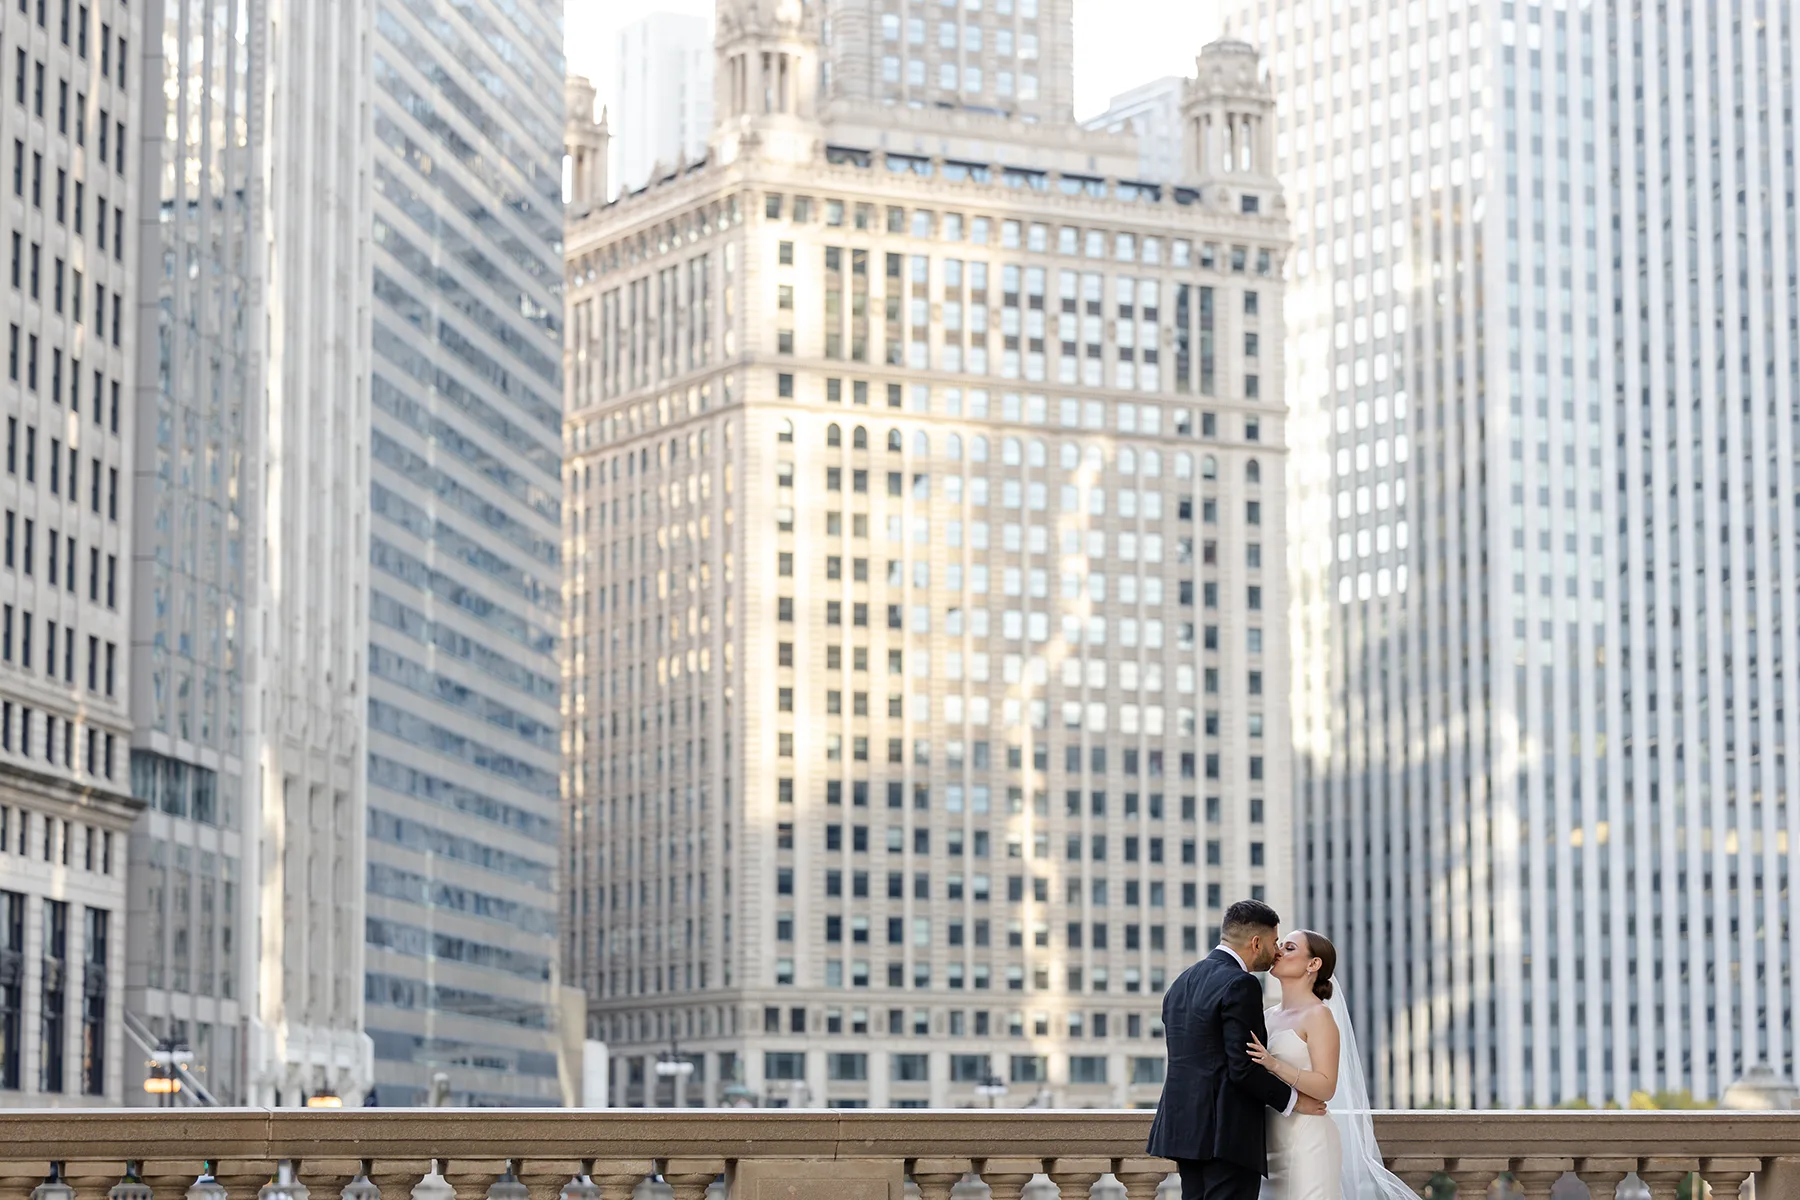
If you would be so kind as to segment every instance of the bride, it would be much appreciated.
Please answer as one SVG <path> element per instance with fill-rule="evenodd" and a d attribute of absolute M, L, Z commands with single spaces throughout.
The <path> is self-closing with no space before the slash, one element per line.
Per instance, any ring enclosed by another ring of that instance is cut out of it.
<path fill-rule="evenodd" d="M 1320 933 L 1301 929 L 1278 943 L 1278 955 L 1268 974 L 1281 985 L 1281 1002 L 1264 1013 L 1269 1037 L 1267 1047 L 1251 1035 L 1249 1056 L 1297 1091 L 1330 1104 L 1327 1116 L 1269 1114 L 1269 1200 L 1417 1200 L 1416 1194 L 1384 1166 L 1374 1139 L 1368 1092 L 1347 1009 L 1333 979 L 1337 955 L 1332 943 Z"/>

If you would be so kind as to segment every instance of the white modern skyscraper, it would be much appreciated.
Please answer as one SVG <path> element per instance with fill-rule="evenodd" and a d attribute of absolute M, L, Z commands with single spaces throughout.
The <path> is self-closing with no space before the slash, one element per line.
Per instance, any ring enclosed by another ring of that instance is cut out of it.
<path fill-rule="evenodd" d="M 560 1022 L 554 960 L 559 449 L 561 42 L 555 7 L 419 4 L 380 10 L 368 1 L 213 3 L 153 5 L 143 86 L 156 137 L 145 143 L 154 186 L 142 205 L 143 306 L 131 783 L 150 806 L 133 836 L 129 1001 L 143 1034 L 188 1042 L 199 1081 L 224 1102 L 297 1103 L 323 1090 L 356 1104 L 374 1084 L 382 1104 L 417 1102 L 442 1070 L 456 1102 L 556 1103 L 568 1095 L 555 1041 Z"/>
<path fill-rule="evenodd" d="M 665 173 L 704 156 L 713 118 L 713 56 L 711 20 L 703 15 L 660 10 L 626 26 L 618 35 L 616 70 L 609 117 L 617 156 L 615 179 L 624 188 L 642 187 L 659 167 Z"/>
<path fill-rule="evenodd" d="M 1733 3 L 1292 2 L 1240 3 L 1233 22 L 1264 51 L 1280 102 L 1279 165 L 1295 220 L 1288 345 L 1293 444 L 1296 715 L 1304 915 L 1337 936 L 1351 1003 L 1364 1024 L 1380 1103 L 1539 1105 L 1669 1087 L 1711 1097 L 1758 1060 L 1793 1076 L 1790 836 L 1800 822 L 1795 690 L 1796 282 L 1793 6 Z"/>
<path fill-rule="evenodd" d="M 360 1 L 236 3 L 152 4 L 141 83 L 150 136 L 141 143 L 147 176 L 135 230 L 144 291 L 139 304 L 131 786 L 148 807 L 132 833 L 127 998 L 134 1038 L 182 1042 L 193 1052 L 193 1081 L 220 1103 L 296 1103 L 321 1090 L 357 1100 L 370 1081 L 369 1048 L 362 1030 L 362 864 L 368 491 L 368 303 L 366 73 L 355 48 L 365 44 L 370 10 Z M 127 1097 L 142 1103 L 143 1051 L 133 1043 Z"/>

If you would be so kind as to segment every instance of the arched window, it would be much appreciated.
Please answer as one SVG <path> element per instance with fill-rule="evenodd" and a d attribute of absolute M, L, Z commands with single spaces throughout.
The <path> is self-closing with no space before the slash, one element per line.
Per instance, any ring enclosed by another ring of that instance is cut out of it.
<path fill-rule="evenodd" d="M 974 462 L 987 462 L 989 457 L 989 448 L 987 438 L 982 435 L 977 435 L 971 441 L 970 459 Z"/>
<path fill-rule="evenodd" d="M 790 443 L 794 442 L 794 425 L 792 420 L 786 417 L 779 419 L 777 427 L 777 442 Z"/>
<path fill-rule="evenodd" d="M 1103 452 L 1100 446 L 1096 444 L 1087 446 L 1085 452 L 1085 466 L 1096 474 L 1103 470 Z"/>
<path fill-rule="evenodd" d="M 1251 483 L 1260 483 L 1260 466 L 1258 460 L 1252 459 L 1246 463 L 1246 482 Z"/>
<path fill-rule="evenodd" d="M 836 423 L 832 423 L 827 426 L 826 435 L 827 446 L 836 447 L 841 446 L 841 427 Z"/>
<path fill-rule="evenodd" d="M 887 448 L 889 452 L 898 453 L 903 450 L 903 438 L 899 429 L 890 429 L 887 438 Z"/>
<path fill-rule="evenodd" d="M 868 438 L 866 428 L 859 425 L 853 428 L 853 449 L 864 450 L 868 449 Z"/>
<path fill-rule="evenodd" d="M 959 434 L 951 433 L 947 439 L 947 456 L 952 461 L 961 461 L 963 450 L 962 439 Z"/>
<path fill-rule="evenodd" d="M 1079 466 L 1080 456 L 1080 449 L 1075 443 L 1064 442 L 1059 449 L 1060 465 L 1063 470 L 1074 470 Z"/>
<path fill-rule="evenodd" d="M 917 431 L 914 437 L 913 453 L 915 457 L 922 459 L 930 458 L 929 436 L 925 431 Z"/>
<path fill-rule="evenodd" d="M 1203 455 L 1201 461 L 1201 478 L 1208 480 L 1217 479 L 1217 466 L 1216 459 L 1211 455 Z"/>
<path fill-rule="evenodd" d="M 1029 444 L 1027 448 L 1027 455 L 1028 465 L 1035 467 L 1044 467 L 1047 463 L 1047 450 L 1046 445 L 1042 440 L 1034 439 Z"/>
<path fill-rule="evenodd" d="M 1120 474 L 1129 476 L 1136 474 L 1137 458 L 1135 451 L 1128 447 L 1120 449 L 1117 461 L 1118 470 Z"/>
<path fill-rule="evenodd" d="M 1021 461 L 1021 446 L 1019 440 L 1013 437 L 1003 438 L 1002 449 L 1002 462 L 1006 465 L 1019 465 Z"/>
<path fill-rule="evenodd" d="M 1174 457 L 1174 474 L 1177 479 L 1192 479 L 1193 463 L 1191 456 L 1186 452 L 1177 452 Z"/>
<path fill-rule="evenodd" d="M 1141 474 L 1147 477 L 1159 477 L 1161 473 L 1161 463 L 1159 450 L 1148 449 L 1143 452 L 1140 466 Z"/>

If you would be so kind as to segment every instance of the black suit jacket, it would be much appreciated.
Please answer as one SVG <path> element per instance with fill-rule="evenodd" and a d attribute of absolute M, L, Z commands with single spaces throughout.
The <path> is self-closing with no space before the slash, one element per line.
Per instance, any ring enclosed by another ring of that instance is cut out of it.
<path fill-rule="evenodd" d="M 1267 1109 L 1285 1110 L 1293 1090 L 1249 1057 L 1248 1044 L 1252 1034 L 1267 1045 L 1260 982 L 1221 947 L 1183 972 L 1164 994 L 1163 1010 L 1169 1066 L 1147 1145 L 1148 1154 L 1172 1159 L 1221 1160 L 1267 1175 L 1266 1144 Z"/>

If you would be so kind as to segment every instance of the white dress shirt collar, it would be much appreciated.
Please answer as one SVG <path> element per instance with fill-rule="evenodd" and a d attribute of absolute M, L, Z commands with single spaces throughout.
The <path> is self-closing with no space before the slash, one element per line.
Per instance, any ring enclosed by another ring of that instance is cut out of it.
<path fill-rule="evenodd" d="M 1215 948 L 1224 951 L 1230 955 L 1238 964 L 1242 969 L 1249 973 L 1250 969 L 1240 955 L 1228 944 L 1222 942 Z"/>

